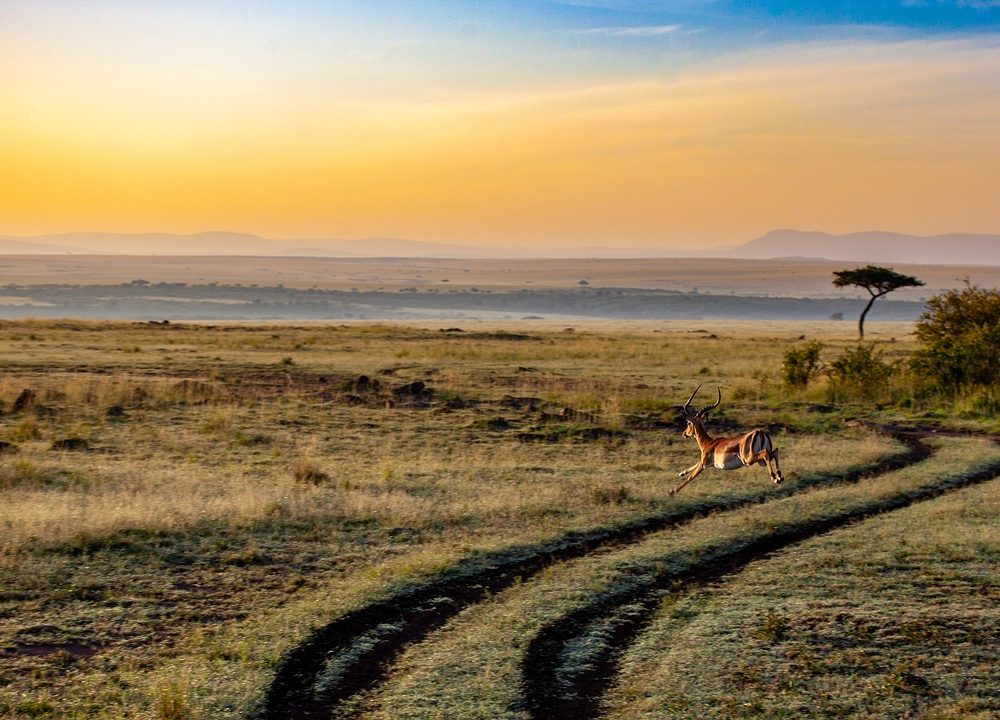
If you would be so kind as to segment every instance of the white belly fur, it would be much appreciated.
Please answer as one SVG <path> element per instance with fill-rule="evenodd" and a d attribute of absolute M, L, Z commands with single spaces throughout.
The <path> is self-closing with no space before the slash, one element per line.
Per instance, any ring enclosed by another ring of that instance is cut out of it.
<path fill-rule="evenodd" d="M 714 468 L 722 470 L 730 470 L 739 468 L 744 465 L 738 455 L 732 454 L 716 454 L 714 458 Z"/>

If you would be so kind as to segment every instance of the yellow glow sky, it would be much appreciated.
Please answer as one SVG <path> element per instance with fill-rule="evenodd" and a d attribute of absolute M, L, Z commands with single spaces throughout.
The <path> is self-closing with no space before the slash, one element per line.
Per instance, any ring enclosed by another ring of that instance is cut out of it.
<path fill-rule="evenodd" d="M 454 33 L 404 16 L 393 21 L 363 13 L 324 15 L 320 24 L 305 11 L 277 16 L 256 6 L 0 2 L 0 235 L 33 235 L 71 231 L 186 232 L 221 229 L 281 238 L 386 236 L 464 244 L 580 246 L 668 246 L 690 248 L 741 243 L 778 226 L 842 232 L 877 229 L 914 233 L 1000 232 L 1000 43 L 992 33 L 805 33 L 765 43 L 716 42 L 705 49 L 693 21 L 643 25 L 628 15 L 612 27 L 613 6 L 581 29 L 571 7 L 483 27 L 455 22 Z"/>

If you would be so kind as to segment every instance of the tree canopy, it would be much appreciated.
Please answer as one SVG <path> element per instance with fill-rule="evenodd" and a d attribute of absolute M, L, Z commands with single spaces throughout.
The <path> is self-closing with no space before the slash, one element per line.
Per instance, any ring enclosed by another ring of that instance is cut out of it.
<path fill-rule="evenodd" d="M 859 335 L 863 340 L 864 334 L 864 321 L 875 300 L 899 288 L 923 286 L 924 282 L 913 276 L 897 273 L 893 269 L 869 264 L 864 267 L 834 271 L 833 284 L 837 287 L 855 286 L 863 288 L 869 292 L 871 297 L 859 318 Z"/>

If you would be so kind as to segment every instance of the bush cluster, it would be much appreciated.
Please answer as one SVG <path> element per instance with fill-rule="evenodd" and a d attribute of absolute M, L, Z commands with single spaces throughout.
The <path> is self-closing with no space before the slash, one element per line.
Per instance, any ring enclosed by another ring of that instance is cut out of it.
<path fill-rule="evenodd" d="M 977 397 L 985 407 L 995 411 L 998 404 L 998 388 L 1000 384 L 1000 290 L 980 288 L 966 281 L 965 288 L 948 291 L 930 298 L 925 311 L 916 325 L 916 334 L 923 346 L 912 358 L 912 366 L 927 390 L 955 398 L 972 395 Z"/>
<path fill-rule="evenodd" d="M 817 340 L 813 340 L 784 352 L 782 371 L 785 384 L 792 387 L 804 388 L 818 376 L 821 370 L 820 355 L 824 344 Z"/>
<path fill-rule="evenodd" d="M 824 345 L 815 339 L 785 351 L 782 367 L 784 385 L 803 390 L 823 374 L 828 378 L 827 391 L 830 399 L 836 401 L 855 399 L 883 400 L 901 396 L 907 404 L 916 396 L 930 402 L 964 403 L 976 412 L 995 413 L 1000 407 L 1000 290 L 980 288 L 967 281 L 965 287 L 944 292 L 929 299 L 915 330 L 921 346 L 908 362 L 888 363 L 878 345 L 860 342 L 823 366 L 821 357 Z"/>
<path fill-rule="evenodd" d="M 894 373 L 894 367 L 885 361 L 883 353 L 873 344 L 860 343 L 856 346 L 847 350 L 834 360 L 824 369 L 820 356 L 825 345 L 817 340 L 813 340 L 786 351 L 783 358 L 782 374 L 785 384 L 790 387 L 804 389 L 812 382 L 824 374 L 829 378 L 828 392 L 832 400 L 840 400 L 860 398 L 871 398 L 879 395 L 886 389 Z"/>
<path fill-rule="evenodd" d="M 893 367 L 884 361 L 884 353 L 873 344 L 859 343 L 855 347 L 847 350 L 829 365 L 827 372 L 830 379 L 830 391 L 833 398 L 854 397 L 872 398 L 887 387 L 893 374 Z"/>

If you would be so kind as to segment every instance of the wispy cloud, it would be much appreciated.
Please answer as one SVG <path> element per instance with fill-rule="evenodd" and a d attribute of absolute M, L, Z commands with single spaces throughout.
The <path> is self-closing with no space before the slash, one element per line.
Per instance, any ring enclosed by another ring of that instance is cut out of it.
<path fill-rule="evenodd" d="M 993 8 L 1000 8 L 1000 0 L 951 0 L 951 4 L 957 5 L 960 8 L 969 8 L 981 10 L 985 10 Z M 901 0 L 901 4 L 905 7 L 928 7 L 934 5 L 934 0 Z M 947 4 L 949 0 L 936 0 L 936 4 Z"/>
<path fill-rule="evenodd" d="M 664 25 L 635 26 L 625 27 L 603 27 L 583 29 L 574 31 L 579 34 L 609 37 L 620 37 L 643 38 L 654 37 L 666 35 L 673 33 L 679 30 L 681 26 L 676 24 Z"/>
<path fill-rule="evenodd" d="M 553 0 L 557 5 L 561 5 L 594 8 L 600 8 L 609 10 L 634 12 L 662 12 L 666 10 L 685 10 L 694 9 L 714 3 L 718 0 L 672 0 L 668 3 L 661 0 Z"/>

